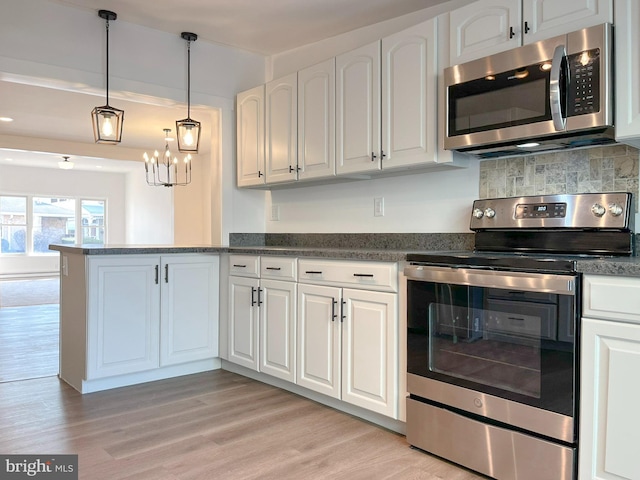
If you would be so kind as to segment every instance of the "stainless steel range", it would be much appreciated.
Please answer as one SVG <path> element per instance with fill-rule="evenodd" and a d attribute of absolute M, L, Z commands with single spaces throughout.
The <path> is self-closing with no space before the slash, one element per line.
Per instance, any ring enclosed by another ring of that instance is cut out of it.
<path fill-rule="evenodd" d="M 475 232 L 475 250 L 471 252 L 435 252 L 407 256 L 410 263 L 405 269 L 407 280 L 408 367 L 407 440 L 412 445 L 497 479 L 512 480 L 567 480 L 576 478 L 579 449 L 577 411 L 579 387 L 580 277 L 576 270 L 576 259 L 612 255 L 631 255 L 633 251 L 632 198 L 629 193 L 607 193 L 478 200 L 473 203 L 470 228 Z"/>

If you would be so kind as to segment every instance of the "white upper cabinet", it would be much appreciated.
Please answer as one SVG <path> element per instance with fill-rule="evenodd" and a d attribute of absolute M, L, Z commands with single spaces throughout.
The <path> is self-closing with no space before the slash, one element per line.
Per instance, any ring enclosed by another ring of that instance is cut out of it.
<path fill-rule="evenodd" d="M 298 172 L 297 155 L 297 72 L 267 83 L 265 91 L 265 117 L 266 183 L 275 183 L 292 181 L 297 179 Z"/>
<path fill-rule="evenodd" d="M 457 9 L 449 13 L 450 27 L 450 52 L 449 65 L 455 65 L 537 41 L 606 22 L 613 22 L 613 0 L 479 0 L 469 5 Z"/>
<path fill-rule="evenodd" d="M 331 59 L 298 72 L 298 180 L 335 176 L 335 58 Z"/>
<path fill-rule="evenodd" d="M 380 107 L 380 41 L 375 42 L 336 57 L 336 170 L 338 174 L 346 174 L 375 171 L 381 169 L 380 152 L 380 124 L 381 120 Z"/>
<path fill-rule="evenodd" d="M 265 183 L 264 131 L 264 84 L 238 94 L 236 104 L 237 160 L 237 184 L 241 187 L 260 185 Z"/>
<path fill-rule="evenodd" d="M 616 74 L 615 78 L 616 106 L 616 140 L 640 148 L 640 30 L 637 25 L 640 20 L 640 3 L 636 0 L 616 0 L 615 21 Z"/>
<path fill-rule="evenodd" d="M 521 0 L 479 0 L 471 4 L 453 11 L 449 13 L 450 25 L 450 36 L 449 40 L 450 54 L 450 60 L 449 65 L 455 65 L 513 48 L 521 44 L 520 30 L 521 8 Z"/>
<path fill-rule="evenodd" d="M 382 169 L 388 169 L 430 164 L 436 162 L 437 128 L 437 64 L 436 23 L 434 19 L 406 30 L 382 39 L 382 153 Z"/>
<path fill-rule="evenodd" d="M 337 138 L 336 169 L 338 175 L 372 172 L 426 166 L 437 163 L 437 87 L 437 22 L 433 19 L 355 50 L 338 56 L 336 60 L 336 134 Z M 447 161 L 452 161 L 448 154 Z"/>

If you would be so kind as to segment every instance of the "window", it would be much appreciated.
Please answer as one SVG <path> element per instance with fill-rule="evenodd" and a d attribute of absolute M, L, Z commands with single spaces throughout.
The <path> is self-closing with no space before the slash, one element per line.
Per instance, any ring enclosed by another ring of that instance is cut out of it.
<path fill-rule="evenodd" d="M 75 244 L 75 207 L 76 203 L 75 199 L 61 198 L 50 198 L 34 197 L 33 200 L 32 228 L 33 252 L 38 253 L 49 253 L 48 246 L 53 243 L 62 244 Z"/>
<path fill-rule="evenodd" d="M 0 253 L 26 253 L 27 224 L 27 197 L 15 196 L 0 196 L 0 228 L 1 238 Z"/>
<path fill-rule="evenodd" d="M 0 250 L 0 254 L 39 254 L 52 253 L 49 249 L 50 243 L 65 244 L 87 243 L 103 245 L 106 239 L 105 220 L 106 201 L 58 197 L 24 196 L 0 196 L 0 223 L 2 244 Z"/>
<path fill-rule="evenodd" d="M 90 243 L 103 245 L 105 237 L 104 217 L 105 209 L 105 202 L 101 200 L 81 200 L 82 224 L 82 234 L 81 243 L 86 244 Z"/>

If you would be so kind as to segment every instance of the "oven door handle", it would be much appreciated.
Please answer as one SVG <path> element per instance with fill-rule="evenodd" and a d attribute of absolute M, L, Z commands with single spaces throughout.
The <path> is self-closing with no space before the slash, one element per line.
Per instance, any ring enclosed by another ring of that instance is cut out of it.
<path fill-rule="evenodd" d="M 570 275 L 548 274 L 521 272 L 511 272 L 487 270 L 415 265 L 409 265 L 404 268 L 404 274 L 408 280 L 429 282 L 443 284 L 452 284 L 477 287 L 509 289 L 523 291 L 553 293 L 572 296 L 576 294 L 576 276 Z"/>

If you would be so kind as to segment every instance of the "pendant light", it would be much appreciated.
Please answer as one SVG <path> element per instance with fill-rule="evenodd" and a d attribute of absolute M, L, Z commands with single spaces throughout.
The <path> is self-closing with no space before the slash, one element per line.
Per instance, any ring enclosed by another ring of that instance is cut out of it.
<path fill-rule="evenodd" d="M 191 181 L 191 154 L 185 156 L 181 166 L 177 157 L 173 156 L 169 147 L 169 142 L 174 140 L 170 136 L 171 129 L 163 129 L 165 136 L 165 146 L 163 155 L 161 156 L 157 149 L 151 157 L 145 152 L 143 156 L 145 163 L 146 180 L 148 185 L 153 186 L 163 186 L 168 187 L 188 185 Z"/>
<path fill-rule="evenodd" d="M 96 107 L 91 111 L 95 143 L 116 144 L 121 142 L 122 129 L 124 117 L 124 111 L 110 106 L 109 103 L 109 21 L 114 21 L 117 17 L 116 13 L 106 10 L 99 10 L 98 15 L 105 20 L 106 26 L 106 104 L 100 107 Z"/>
<path fill-rule="evenodd" d="M 181 37 L 187 41 L 188 62 L 187 77 L 187 94 L 188 114 L 186 119 L 176 121 L 176 127 L 178 146 L 178 150 L 183 153 L 198 153 L 201 124 L 197 121 L 190 118 L 190 48 L 191 42 L 197 40 L 197 35 L 189 32 L 182 32 Z"/>
<path fill-rule="evenodd" d="M 59 169 L 63 169 L 68 170 L 73 169 L 74 165 L 74 162 L 71 162 L 67 159 L 71 158 L 68 156 L 62 156 L 63 160 L 63 161 L 58 162 Z"/>

